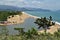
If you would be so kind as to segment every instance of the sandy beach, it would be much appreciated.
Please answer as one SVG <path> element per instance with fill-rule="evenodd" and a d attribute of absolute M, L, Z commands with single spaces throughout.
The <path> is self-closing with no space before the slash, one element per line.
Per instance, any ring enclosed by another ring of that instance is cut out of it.
<path fill-rule="evenodd" d="M 14 20 L 19 22 L 16 23 L 12 23 L 12 21 L 10 24 L 19 24 L 23 23 L 26 19 L 31 18 L 36 19 L 37 18 L 41 18 L 39 17 L 35 16 L 25 13 L 27 12 L 22 12 L 22 15 L 19 15 L 21 16 L 17 15 L 18 16 L 20 17 L 16 17 L 12 18 L 11 19 L 10 21 Z M 6 23 L 8 24 L 10 23 Z M 18 18 L 18 19 L 17 20 L 17 18 Z"/>
<path fill-rule="evenodd" d="M 52 33 L 57 32 L 60 27 L 60 23 L 56 22 L 54 23 L 57 23 L 49 28 L 51 29 L 47 29 L 47 33 L 49 33 L 54 34 Z M 25 15 L 25 19 L 31 17 L 36 19 L 37 18 L 41 18 L 39 17 L 28 14 L 24 12 L 21 12 L 24 14 L 23 18 Z M 43 30 L 39 31 L 38 30 L 38 34 L 43 33 L 45 31 Z"/>
<path fill-rule="evenodd" d="M 47 33 L 55 34 L 53 33 L 56 32 L 57 32 L 60 27 L 60 25 L 56 24 L 55 25 L 50 27 L 50 29 L 47 29 Z M 44 33 L 44 30 L 42 30 L 37 32 L 39 33 L 37 34 Z"/>
<path fill-rule="evenodd" d="M 33 19 L 39 18 L 39 17 L 28 14 L 26 12 L 22 12 L 22 15 L 14 15 L 17 17 L 13 17 L 9 16 L 12 18 L 8 19 L 7 19 L 6 23 L 2 24 L 1 22 L 0 25 L 8 25 L 19 24 L 23 23 L 26 19 L 31 18 L 35 18 Z M 14 20 L 18 22 L 13 23 Z"/>
<path fill-rule="evenodd" d="M 17 23 L 13 23 L 1 24 L 0 25 L 8 25 L 19 24 L 23 23 L 27 18 L 32 18 L 36 19 L 37 18 L 41 18 L 39 17 L 28 14 L 24 12 L 23 11 L 21 16 L 19 16 L 18 20 L 15 16 L 13 19 L 16 21 L 19 21 Z M 47 34 L 48 32 L 52 34 L 59 29 L 57 28 L 60 28 L 60 23 L 56 22 L 55 21 L 56 24 L 55 25 L 50 27 L 50 29 L 47 29 Z M 38 34 L 43 33 L 45 31 L 43 30 L 39 31 L 38 30 Z M 12 19 L 13 18 L 11 18 L 11 19 Z M 17 20 L 15 20 L 15 19 L 16 19 Z M 10 19 L 10 21 L 11 21 L 11 20 Z"/>

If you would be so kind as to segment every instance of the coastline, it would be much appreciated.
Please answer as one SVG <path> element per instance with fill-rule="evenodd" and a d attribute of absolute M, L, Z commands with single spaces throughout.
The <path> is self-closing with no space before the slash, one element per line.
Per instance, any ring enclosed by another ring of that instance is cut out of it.
<path fill-rule="evenodd" d="M 47 29 L 47 33 L 55 34 L 53 33 L 56 32 L 57 32 L 60 27 L 60 23 L 56 21 L 52 21 L 55 22 L 55 25 L 51 26 L 50 29 Z M 31 17 L 37 19 L 35 18 L 39 18 L 41 17 L 34 16 L 24 12 L 21 12 L 25 14 L 26 14 Z M 44 30 L 39 31 L 41 30 L 37 31 L 39 33 L 37 34 L 44 33 Z"/>
<path fill-rule="evenodd" d="M 52 26 L 51 26 L 49 30 L 48 28 L 46 32 L 49 33 L 54 34 L 54 32 L 55 32 L 59 31 L 57 30 L 60 29 L 60 25 L 56 24 Z M 38 34 L 44 33 L 44 30 L 42 30 L 40 31 L 39 29 Z"/>
<path fill-rule="evenodd" d="M 25 12 L 22 12 L 22 15 L 19 17 L 22 18 L 22 19 L 23 20 L 18 23 L 23 23 L 25 19 L 29 18 L 30 17 L 35 18 L 33 19 L 39 18 L 41 17 L 34 16 L 29 14 Z M 54 22 L 59 25 L 60 25 L 60 23 L 56 21 L 52 21 Z M 5 24 L 0 24 L 1 25 L 7 25 Z M 11 22 L 10 25 L 12 24 Z M 17 22 L 16 24 L 18 24 Z"/>
<path fill-rule="evenodd" d="M 16 15 L 16 16 L 19 16 L 19 17 L 16 18 L 16 17 L 13 18 L 13 17 L 9 19 L 8 19 L 9 21 L 6 21 L 6 23 L 0 23 L 0 25 L 4 26 L 3 25 L 14 25 L 14 24 L 20 24 L 23 23 L 26 19 L 28 19 L 28 18 L 33 18 L 36 19 L 36 18 L 41 18 L 36 16 L 31 15 L 25 12 L 22 12 L 22 15 L 20 15 L 20 16 L 19 15 Z M 18 21 L 18 23 L 13 23 L 12 20 Z M 10 23 L 9 21 L 11 21 Z M 17 18 L 19 18 L 17 19 Z M 10 19 L 11 19 L 11 20 Z M 18 20 L 19 19 L 19 20 Z"/>
<path fill-rule="evenodd" d="M 5 25 L 9 25 L 20 24 L 24 23 L 25 20 L 29 18 L 33 18 L 34 19 L 39 18 L 41 17 L 34 16 L 29 14 L 25 12 L 24 13 L 23 11 L 21 16 L 18 16 L 20 17 L 15 21 L 18 21 L 18 23 L 12 23 L 0 24 L 0 25 L 4 26 Z M 46 32 L 50 32 L 52 34 L 58 30 L 59 27 L 60 29 L 60 23 L 55 21 L 52 21 L 56 23 L 55 25 L 50 27 L 52 29 L 50 29 Z M 45 32 L 43 31 L 45 30 L 42 30 L 40 31 L 39 29 L 38 34 Z M 20 19 L 22 20 L 17 20 Z M 15 19 L 16 19 L 16 18 L 15 17 Z"/>
<path fill-rule="evenodd" d="M 39 18 L 41 17 L 34 16 L 29 14 L 25 12 L 21 12 L 24 14 L 26 14 L 31 17 L 35 18 Z M 56 21 L 52 21 L 54 22 L 59 25 L 60 25 L 60 23 Z"/>
<path fill-rule="evenodd" d="M 23 12 L 21 13 L 26 14 L 31 17 L 35 18 L 39 18 L 41 17 L 34 16 L 25 12 Z"/>

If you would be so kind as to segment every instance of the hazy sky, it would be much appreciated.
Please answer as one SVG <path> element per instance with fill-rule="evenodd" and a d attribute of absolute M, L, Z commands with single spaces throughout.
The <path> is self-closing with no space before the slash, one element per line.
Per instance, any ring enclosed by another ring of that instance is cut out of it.
<path fill-rule="evenodd" d="M 39 8 L 43 8 L 47 9 L 56 10 L 60 9 L 60 0 L 0 0 L 0 5 L 8 5 L 21 7 L 32 7 Z"/>

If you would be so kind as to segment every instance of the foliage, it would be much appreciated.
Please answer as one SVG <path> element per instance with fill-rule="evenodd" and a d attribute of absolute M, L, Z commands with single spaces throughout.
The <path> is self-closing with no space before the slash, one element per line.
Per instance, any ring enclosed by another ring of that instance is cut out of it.
<path fill-rule="evenodd" d="M 39 26 L 38 29 L 42 27 L 43 28 L 44 28 L 46 34 L 46 30 L 51 28 L 49 28 L 49 27 L 56 24 L 53 22 L 52 21 L 52 17 L 50 16 L 49 18 L 43 17 L 44 18 L 40 17 L 42 18 L 37 18 L 35 22 L 33 22 Z"/>
<path fill-rule="evenodd" d="M 36 29 L 32 28 L 33 29 L 26 31 L 28 32 L 24 32 L 24 29 L 23 31 L 24 28 L 14 28 L 14 29 L 19 31 L 19 35 L 6 35 L 6 33 L 9 33 L 7 32 L 6 31 L 5 35 L 2 35 L 1 33 L 0 38 L 0 40 L 60 40 L 60 29 L 58 29 L 58 31 L 53 34 L 47 33 L 45 35 L 45 33 L 38 35 L 38 33 Z M 46 26 L 44 25 L 47 25 L 47 27 L 51 26 L 55 23 L 51 24 L 52 22 L 51 21 L 52 19 L 50 17 L 49 21 L 46 17 L 42 18 L 42 16 L 40 20 L 40 18 L 37 19 L 35 23 L 39 25 L 41 28 L 41 25 L 44 29 Z M 5 28 L 4 30 L 6 30 Z M 14 15 L 15 15 L 15 14 L 14 13 Z"/>
<path fill-rule="evenodd" d="M 0 11 L 0 21 L 6 21 L 8 16 L 13 15 L 19 15 L 17 14 L 21 15 L 22 14 L 21 11 Z"/>
<path fill-rule="evenodd" d="M 3 36 L 2 34 L 2 37 L 0 34 L 0 40 L 60 40 L 60 30 L 59 30 L 53 34 L 47 33 L 48 34 L 44 34 L 44 33 L 39 35 L 37 34 L 38 35 L 33 34 L 34 33 L 33 28 L 30 30 L 29 29 L 27 33 L 26 31 L 24 35 L 18 35 L 20 36 L 14 35 L 7 35 L 7 39 L 4 34 Z M 33 32 L 32 34 L 31 32 L 32 30 Z M 35 29 L 34 28 L 34 30 L 35 30 Z M 37 31 L 36 30 L 36 32 L 37 32 Z"/>

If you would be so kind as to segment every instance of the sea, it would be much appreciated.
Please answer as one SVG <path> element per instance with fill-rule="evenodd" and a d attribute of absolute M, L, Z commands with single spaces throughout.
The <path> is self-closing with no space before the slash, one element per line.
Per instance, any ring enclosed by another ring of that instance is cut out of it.
<path fill-rule="evenodd" d="M 45 17 L 49 18 L 49 16 L 52 16 L 54 22 L 55 21 L 60 22 L 60 11 L 56 12 L 58 11 L 49 11 L 51 12 L 47 11 L 27 11 L 25 12 L 34 16 L 41 17 Z"/>
<path fill-rule="evenodd" d="M 15 35 L 20 33 L 16 30 L 13 29 L 15 28 L 24 28 L 24 31 L 27 32 L 29 30 L 31 30 L 31 28 L 34 28 L 38 31 L 42 30 L 43 28 L 38 29 L 38 25 L 37 25 L 33 22 L 35 22 L 35 19 L 31 18 L 29 18 L 25 20 L 24 23 L 20 24 L 17 24 L 5 26 L 0 26 L 0 34 L 3 33 L 4 35 L 4 29 L 6 29 L 7 30 L 9 35 Z M 60 24 L 60 12 L 54 11 L 23 11 L 26 12 L 26 13 L 31 15 L 34 16 L 41 17 L 45 17 L 49 18 L 49 16 L 52 16 L 53 20 L 54 21 L 58 24 Z M 6 32 L 5 31 L 5 33 L 6 33 Z"/>

